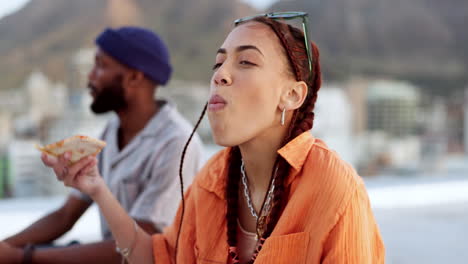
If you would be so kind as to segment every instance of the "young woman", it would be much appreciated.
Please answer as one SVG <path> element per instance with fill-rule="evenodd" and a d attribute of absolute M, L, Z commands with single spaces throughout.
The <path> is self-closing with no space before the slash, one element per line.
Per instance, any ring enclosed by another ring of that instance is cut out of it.
<path fill-rule="evenodd" d="M 88 194 L 97 202 L 106 218 L 122 255 L 131 263 L 336 263 L 375 264 L 384 262 L 384 247 L 369 202 L 363 182 L 352 167 L 343 161 L 320 140 L 310 134 L 314 119 L 314 107 L 321 84 L 321 78 L 318 48 L 313 44 L 308 42 L 302 31 L 276 19 L 272 14 L 239 21 L 217 52 L 211 85 L 208 114 L 215 143 L 228 147 L 215 155 L 205 166 L 187 191 L 174 223 L 161 234 L 150 236 L 137 226 L 119 205 L 98 174 L 95 158 L 89 157 L 72 166 L 66 167 L 66 157 L 62 157 L 58 163 L 45 162 L 54 168 L 59 180 Z"/>

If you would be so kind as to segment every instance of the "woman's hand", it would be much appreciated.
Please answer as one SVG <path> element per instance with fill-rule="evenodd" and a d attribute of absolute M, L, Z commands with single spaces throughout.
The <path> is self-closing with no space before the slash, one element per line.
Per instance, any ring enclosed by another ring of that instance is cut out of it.
<path fill-rule="evenodd" d="M 0 241 L 0 263 L 5 264 L 20 264 L 22 260 L 23 256 L 23 250 L 18 248 L 11 247 L 10 245 L 5 242 Z"/>
<path fill-rule="evenodd" d="M 102 178 L 97 168 L 97 159 L 93 156 L 87 156 L 70 166 L 70 161 L 71 153 L 67 152 L 58 157 L 56 157 L 43 153 L 41 157 L 42 160 L 45 165 L 53 169 L 58 180 L 63 182 L 65 186 L 73 187 L 86 194 L 92 197 L 105 187 L 105 183 Z"/>

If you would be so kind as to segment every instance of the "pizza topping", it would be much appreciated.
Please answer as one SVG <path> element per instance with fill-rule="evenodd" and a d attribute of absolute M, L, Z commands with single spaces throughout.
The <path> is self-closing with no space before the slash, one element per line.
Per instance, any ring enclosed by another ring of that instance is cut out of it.
<path fill-rule="evenodd" d="M 72 163 L 76 162 L 85 157 L 90 155 L 95 156 L 105 147 L 106 143 L 103 141 L 86 136 L 78 135 L 44 146 L 36 146 L 37 149 L 50 155 L 57 156 L 61 155 L 66 152 L 71 152 L 71 156 L 70 160 Z"/>

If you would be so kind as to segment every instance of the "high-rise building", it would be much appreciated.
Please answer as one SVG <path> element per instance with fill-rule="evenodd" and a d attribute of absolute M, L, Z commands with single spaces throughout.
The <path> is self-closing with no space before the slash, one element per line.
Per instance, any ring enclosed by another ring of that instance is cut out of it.
<path fill-rule="evenodd" d="M 418 128 L 418 117 L 420 113 L 420 95 L 418 89 L 414 86 L 406 82 L 400 81 L 375 81 L 369 85 L 367 97 L 367 109 L 368 117 L 367 122 L 368 130 L 373 131 L 385 131 L 386 133 L 397 137 L 417 134 Z"/>
<path fill-rule="evenodd" d="M 318 99 L 315 106 L 315 114 L 314 125 L 311 133 L 316 137 L 323 139 L 329 147 L 335 151 L 346 161 L 354 165 L 355 165 L 358 155 L 357 151 L 361 148 L 356 146 L 356 141 L 353 140 L 353 120 L 352 107 L 348 95 L 344 89 L 337 85 L 323 85 L 319 93 Z"/>

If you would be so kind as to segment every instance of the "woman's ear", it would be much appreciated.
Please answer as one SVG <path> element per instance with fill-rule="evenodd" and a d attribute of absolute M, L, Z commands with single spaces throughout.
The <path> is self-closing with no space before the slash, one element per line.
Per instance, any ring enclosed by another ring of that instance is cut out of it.
<path fill-rule="evenodd" d="M 294 110 L 300 108 L 302 105 L 307 96 L 308 90 L 307 84 L 303 81 L 299 81 L 295 82 L 290 86 L 286 89 L 281 97 L 281 106 L 287 110 Z"/>

